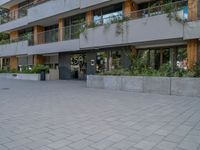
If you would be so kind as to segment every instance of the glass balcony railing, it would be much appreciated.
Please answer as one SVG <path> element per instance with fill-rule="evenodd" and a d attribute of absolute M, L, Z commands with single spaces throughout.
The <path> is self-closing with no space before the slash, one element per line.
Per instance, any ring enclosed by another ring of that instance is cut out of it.
<path fill-rule="evenodd" d="M 29 42 L 29 45 L 34 45 L 45 44 L 61 41 L 65 41 L 69 40 L 78 39 L 81 32 L 81 29 L 86 25 L 83 23 L 79 24 L 73 25 L 70 26 L 67 26 L 61 29 L 56 28 L 56 29 L 45 31 L 38 34 L 33 38 L 31 39 L 34 39 L 34 42 Z"/>
<path fill-rule="evenodd" d="M 33 41 L 32 37 L 33 39 L 33 36 L 30 32 L 29 34 L 16 38 L 12 39 L 2 40 L 0 41 L 0 45 L 3 45 L 10 44 L 23 41 L 28 41 L 31 45 Z"/>
<path fill-rule="evenodd" d="M 111 16 L 107 15 L 109 17 L 101 17 L 101 19 L 95 19 L 93 23 L 90 25 L 91 27 L 98 26 L 105 24 L 110 24 L 120 22 L 137 19 L 150 17 L 159 15 L 168 14 L 168 17 L 175 17 L 173 18 L 178 19 L 181 21 L 187 21 L 188 19 L 188 9 L 187 0 L 183 0 L 185 1 L 172 2 L 162 5 L 148 8 L 131 12 L 127 15 L 126 16 L 120 13 L 116 13 L 116 14 Z"/>
<path fill-rule="evenodd" d="M 28 10 L 29 8 L 34 7 L 41 4 L 46 2 L 51 0 L 39 0 L 41 1 L 34 2 L 24 6 L 17 9 L 11 10 L 12 11 L 2 9 L 1 11 L 0 20 L 0 25 L 3 24 L 7 23 L 11 21 L 19 19 L 23 17 L 27 16 Z"/>

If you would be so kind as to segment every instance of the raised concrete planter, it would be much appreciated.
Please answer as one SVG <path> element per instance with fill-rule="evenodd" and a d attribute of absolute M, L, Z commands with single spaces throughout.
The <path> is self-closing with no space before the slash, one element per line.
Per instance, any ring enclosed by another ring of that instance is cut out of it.
<path fill-rule="evenodd" d="M 171 82 L 169 77 L 144 77 L 143 84 L 145 94 L 146 93 L 154 93 L 161 94 L 170 95 L 170 87 L 171 83 L 169 82 Z"/>
<path fill-rule="evenodd" d="M 40 74 L 28 74 L 14 73 L 0 73 L 0 78 L 12 79 L 23 80 L 40 81 Z M 46 80 L 49 80 L 49 74 L 46 74 Z"/>
<path fill-rule="evenodd" d="M 140 76 L 136 77 L 122 76 L 121 79 L 121 89 L 124 91 L 130 91 L 137 92 L 141 92 L 145 91 L 143 89 L 143 78 L 145 78 Z"/>
<path fill-rule="evenodd" d="M 129 91 L 138 92 L 150 93 L 167 95 L 188 96 L 200 97 L 200 78 L 184 78 L 158 77 L 128 76 L 104 76 L 92 75 L 88 75 L 87 78 L 87 87 L 92 88 L 97 88 L 115 90 Z"/>
<path fill-rule="evenodd" d="M 200 97 L 200 78 L 171 78 L 171 93 L 172 95 L 185 96 L 196 96 Z"/>

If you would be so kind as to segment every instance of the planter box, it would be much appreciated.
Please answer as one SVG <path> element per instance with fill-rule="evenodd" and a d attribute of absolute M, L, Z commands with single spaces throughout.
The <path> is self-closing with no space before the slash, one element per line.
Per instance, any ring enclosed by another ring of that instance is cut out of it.
<path fill-rule="evenodd" d="M 193 96 L 197 97 L 196 96 L 200 97 L 200 79 L 198 78 L 171 78 L 171 93 L 172 95 L 185 96 Z"/>
<path fill-rule="evenodd" d="M 40 74 L 27 74 L 15 73 L 17 74 L 13 73 L 0 73 L 0 78 L 14 79 L 21 80 L 27 80 L 36 81 L 40 81 Z M 46 80 L 49 80 L 49 74 L 46 74 Z"/>
<path fill-rule="evenodd" d="M 150 93 L 168 95 L 189 96 L 191 96 L 200 97 L 200 78 L 189 78 L 159 77 L 150 77 L 144 76 L 146 77 L 140 76 L 104 76 L 92 75 L 88 75 L 87 78 L 87 87 L 92 88 L 97 88 L 115 90 L 129 91 L 138 92 Z"/>
<path fill-rule="evenodd" d="M 136 77 L 125 76 L 121 77 L 121 89 L 124 91 L 140 92 L 141 92 L 145 91 L 143 89 L 143 78 L 145 77 L 138 76 Z"/>
<path fill-rule="evenodd" d="M 145 94 L 146 93 L 152 93 L 161 94 L 170 95 L 171 92 L 170 91 L 171 82 L 169 77 L 144 77 L 143 84 Z"/>

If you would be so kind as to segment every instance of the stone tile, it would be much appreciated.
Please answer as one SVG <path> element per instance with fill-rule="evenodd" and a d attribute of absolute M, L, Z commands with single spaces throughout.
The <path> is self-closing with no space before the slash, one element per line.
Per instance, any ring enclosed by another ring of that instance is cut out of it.
<path fill-rule="evenodd" d="M 135 147 L 142 150 L 151 150 L 156 144 L 157 143 L 146 141 L 142 141 L 140 142 L 133 147 Z"/>
<path fill-rule="evenodd" d="M 163 141 L 157 145 L 156 148 L 157 148 L 161 150 L 174 150 L 176 148 L 177 144 L 172 142 L 164 141 Z"/>

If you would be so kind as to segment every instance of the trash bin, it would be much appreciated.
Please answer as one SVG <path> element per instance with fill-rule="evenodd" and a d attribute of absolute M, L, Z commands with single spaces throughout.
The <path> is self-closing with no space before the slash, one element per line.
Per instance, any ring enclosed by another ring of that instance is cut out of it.
<path fill-rule="evenodd" d="M 40 75 L 40 79 L 41 81 L 45 81 L 46 79 L 46 74 L 45 70 L 41 70 Z"/>

